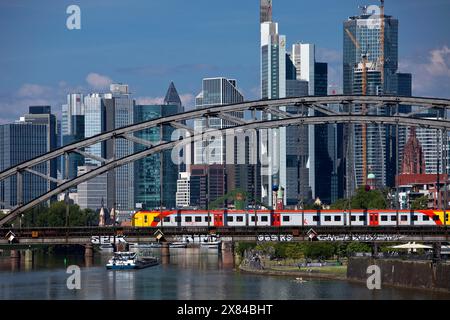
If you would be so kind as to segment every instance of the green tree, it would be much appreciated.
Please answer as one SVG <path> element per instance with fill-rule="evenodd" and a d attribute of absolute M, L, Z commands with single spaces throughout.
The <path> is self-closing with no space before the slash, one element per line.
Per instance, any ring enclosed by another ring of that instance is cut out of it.
<path fill-rule="evenodd" d="M 330 208 L 331 209 L 348 210 L 349 208 L 350 201 L 347 199 L 339 199 L 331 205 Z"/>
<path fill-rule="evenodd" d="M 372 250 L 370 246 L 368 244 L 360 242 L 349 242 L 346 248 L 346 253 L 349 254 L 360 252 L 371 252 Z"/>
<path fill-rule="evenodd" d="M 428 207 L 428 199 L 426 196 L 422 196 L 420 197 L 415 199 L 411 204 L 411 208 L 412 210 L 416 210 L 427 209 Z"/>
<path fill-rule="evenodd" d="M 255 250 L 259 251 L 260 252 L 264 255 L 268 255 L 271 256 L 275 255 L 275 244 L 273 243 L 268 242 L 264 242 L 256 245 Z"/>
<path fill-rule="evenodd" d="M 28 227 L 62 227 L 66 225 L 66 204 L 62 201 L 60 202 L 54 202 L 48 207 L 44 206 L 36 207 L 25 212 L 23 219 L 22 225 Z M 69 205 L 68 227 L 83 226 L 93 226 L 98 225 L 98 215 L 93 211 L 89 209 L 81 210 L 78 205 Z"/>
<path fill-rule="evenodd" d="M 386 209 L 388 205 L 387 196 L 388 190 L 365 190 L 364 186 L 357 190 L 355 195 L 350 199 L 351 209 Z M 331 209 L 341 209 L 339 210 L 349 209 L 349 200 L 345 199 L 339 199 L 331 205 Z"/>
<path fill-rule="evenodd" d="M 290 243 L 286 244 L 286 250 L 285 248 L 286 257 L 289 258 L 294 259 L 298 259 L 304 257 L 305 246 L 303 244 L 299 243 Z"/>
<path fill-rule="evenodd" d="M 309 204 L 304 204 L 303 208 L 305 209 L 303 210 L 321 210 L 322 208 L 323 207 L 315 203 L 311 203 Z"/>
<path fill-rule="evenodd" d="M 312 242 L 307 245 L 306 245 L 304 253 L 305 257 L 315 259 L 321 258 L 326 259 L 330 258 L 334 255 L 335 251 L 335 249 L 334 245 L 330 243 L 320 242 Z"/>
<path fill-rule="evenodd" d="M 244 256 L 243 255 L 246 250 L 253 249 L 256 247 L 256 243 L 238 242 L 236 246 L 236 251 L 240 256 Z"/>

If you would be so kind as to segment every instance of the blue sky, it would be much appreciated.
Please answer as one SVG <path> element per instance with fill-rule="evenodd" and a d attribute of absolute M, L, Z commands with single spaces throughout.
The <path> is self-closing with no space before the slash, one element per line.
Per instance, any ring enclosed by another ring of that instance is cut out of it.
<path fill-rule="evenodd" d="M 145 102 L 158 102 L 164 95 L 170 81 L 174 82 L 186 105 L 192 106 L 194 96 L 201 90 L 201 78 L 215 76 L 235 77 L 246 99 L 257 99 L 259 92 L 259 0 L 82 0 L 13 0 L 0 0 L 0 38 L 2 42 L 0 53 L 0 123 L 12 121 L 24 113 L 30 104 L 49 104 L 58 112 L 68 92 L 104 92 L 110 81 L 128 83 L 136 99 Z M 395 16 L 400 20 L 399 42 L 400 71 L 413 73 L 414 95 L 450 97 L 450 0 L 386 0 L 386 14 Z M 288 45 L 298 41 L 316 43 L 318 59 L 329 63 L 330 85 L 340 87 L 342 82 L 342 22 L 349 16 L 359 13 L 358 5 L 379 3 L 377 1 L 341 0 L 274 0 L 273 17 L 279 23 L 280 33 L 287 35 Z M 66 7 L 76 3 L 81 9 L 81 30 L 67 30 L 66 25 Z"/>

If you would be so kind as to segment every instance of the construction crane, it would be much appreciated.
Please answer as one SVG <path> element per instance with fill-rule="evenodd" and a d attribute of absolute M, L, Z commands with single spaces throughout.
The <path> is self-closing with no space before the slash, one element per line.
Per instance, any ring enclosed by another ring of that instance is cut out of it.
<path fill-rule="evenodd" d="M 367 184 L 367 128 L 367 124 L 363 123 L 362 126 L 362 164 L 363 186 L 365 187 Z M 361 55 L 362 75 L 362 95 L 367 95 L 367 70 L 368 56 L 367 52 Z M 357 40 L 350 31 L 346 27 L 345 31 L 357 49 L 361 50 L 361 46 Z M 366 104 L 362 104 L 362 114 L 365 115 L 367 109 Z"/>

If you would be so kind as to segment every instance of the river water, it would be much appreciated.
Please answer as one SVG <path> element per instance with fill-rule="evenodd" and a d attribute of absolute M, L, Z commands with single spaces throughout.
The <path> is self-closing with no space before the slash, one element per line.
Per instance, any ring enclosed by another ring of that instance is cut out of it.
<path fill-rule="evenodd" d="M 450 299 L 450 295 L 433 293 L 427 291 L 386 287 L 373 291 L 367 289 L 365 285 L 343 281 L 321 280 L 310 280 L 305 283 L 297 283 L 293 277 L 264 276 L 240 273 L 233 270 L 233 262 L 230 256 L 219 255 L 216 250 L 196 248 L 171 249 L 170 262 L 146 269 L 126 271 L 107 271 L 104 266 L 111 254 L 95 254 L 93 262 L 86 264 L 83 256 L 48 255 L 36 254 L 33 262 L 21 260 L 20 267 L 8 257 L 0 257 L 0 299 L 92 299 L 96 300 L 119 299 L 220 299 L 243 300 L 276 299 L 286 300 L 293 299 L 409 299 Z M 75 264 L 81 267 L 81 290 L 69 290 L 66 285 L 67 279 L 70 275 L 66 273 L 66 266 Z M 153 255 L 159 255 L 158 249 L 154 249 Z"/>

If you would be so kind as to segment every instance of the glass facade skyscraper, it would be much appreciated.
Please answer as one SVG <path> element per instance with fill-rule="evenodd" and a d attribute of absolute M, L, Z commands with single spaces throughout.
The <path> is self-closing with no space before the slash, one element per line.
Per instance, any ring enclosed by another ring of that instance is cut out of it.
<path fill-rule="evenodd" d="M 106 127 L 106 116 L 105 111 L 106 111 L 104 102 L 102 94 L 94 93 L 84 97 L 84 105 L 85 113 L 84 117 L 85 129 L 85 136 L 86 138 L 94 136 L 101 133 L 105 131 Z M 105 142 L 92 145 L 86 148 L 86 152 L 101 157 L 105 158 Z M 90 158 L 86 158 L 84 162 L 88 165 L 100 165 L 99 161 Z"/>
<path fill-rule="evenodd" d="M 362 82 L 363 71 L 362 56 L 366 54 L 367 62 L 366 66 L 367 72 L 367 95 L 378 95 L 385 94 L 411 96 L 411 74 L 397 74 L 398 64 L 398 20 L 388 15 L 384 15 L 384 53 L 381 52 L 382 48 L 380 40 L 381 24 L 381 17 L 368 12 L 367 7 L 363 7 L 362 15 L 350 17 L 343 25 L 344 32 L 343 45 L 343 74 L 344 94 L 362 94 Z M 404 128 L 400 128 L 398 139 L 394 126 L 368 124 L 367 129 L 367 172 L 375 175 L 380 184 L 393 187 L 395 183 L 395 175 L 400 162 L 395 153 L 397 143 L 400 155 L 403 149 L 405 132 Z M 345 167 L 347 172 L 345 185 L 348 196 L 358 187 L 362 185 L 364 180 L 362 175 L 363 171 L 362 141 L 361 137 L 362 125 L 344 125 L 344 143 L 346 147 Z M 388 116 L 393 114 L 393 110 L 383 107 L 372 110 L 368 113 Z M 406 113 L 410 111 L 410 107 L 404 106 L 398 111 Z M 362 106 L 354 105 L 354 110 L 360 110 Z"/>
<path fill-rule="evenodd" d="M 15 122 L 17 123 L 0 125 L 0 172 L 15 165 L 43 154 L 50 151 L 48 143 L 49 139 L 48 134 L 48 126 L 44 124 L 34 124 L 30 122 L 22 121 Z M 23 175 L 23 187 L 22 192 L 24 204 L 43 194 L 50 190 L 47 180 L 38 176 L 25 172 Z M 10 209 L 18 204 L 17 193 L 17 179 L 15 175 L 0 182 L 0 207 Z M 47 175 L 49 170 L 47 163 L 43 163 L 32 168 L 34 170 Z"/>
<path fill-rule="evenodd" d="M 62 105 L 62 121 L 61 125 L 62 141 L 62 145 L 65 145 L 82 140 L 85 136 L 84 132 L 85 128 L 84 119 L 84 110 L 83 95 L 79 93 L 67 94 L 67 104 Z M 84 156 L 73 153 L 69 155 L 69 169 L 67 175 L 70 179 L 77 177 L 77 167 L 83 165 L 84 165 Z M 61 161 L 61 170 L 64 178 L 66 175 L 64 161 Z"/>
<path fill-rule="evenodd" d="M 107 180 L 108 188 L 108 208 L 115 208 L 123 219 L 128 218 L 135 209 L 134 196 L 134 162 L 109 171 Z M 105 95 L 104 100 L 106 116 L 105 117 L 107 131 L 133 124 L 134 122 L 134 102 L 128 90 L 128 85 L 118 84 L 111 84 L 110 89 L 111 93 Z M 106 144 L 106 154 L 107 158 L 112 158 L 113 156 L 117 158 L 126 156 L 132 154 L 134 150 L 134 143 L 124 139 L 116 139 L 114 142 L 110 140 Z"/>
<path fill-rule="evenodd" d="M 85 131 L 85 136 L 86 138 L 94 136 L 103 132 L 106 130 L 106 112 L 104 100 L 103 101 L 104 96 L 98 93 L 94 93 L 85 96 L 84 101 L 85 117 L 84 115 Z M 93 210 L 96 210 L 102 207 L 102 204 L 107 204 L 107 174 L 103 174 L 80 184 L 77 189 L 79 204 L 81 208 L 89 208 Z M 85 148 L 86 152 L 99 157 L 106 158 L 106 142 L 102 142 Z M 85 161 L 85 165 L 78 167 L 78 176 L 91 170 L 100 165 L 100 161 L 86 157 Z"/>
<path fill-rule="evenodd" d="M 370 12 L 369 14 L 364 6 L 361 16 L 353 16 L 344 22 L 344 40 L 343 44 L 344 52 L 343 59 L 344 83 L 344 94 L 353 94 L 355 89 L 354 82 L 355 67 L 362 61 L 362 55 L 366 54 L 368 62 L 372 63 L 378 70 L 381 66 L 381 60 L 382 56 L 381 52 L 380 37 L 381 24 L 378 19 L 374 18 Z M 389 90 L 393 81 L 398 68 L 398 20 L 390 16 L 385 15 L 385 26 L 384 65 L 385 73 L 384 82 L 378 89 L 378 93 L 389 93 L 396 94 L 395 90 Z M 353 42 L 348 34 L 349 31 L 359 44 L 359 49 Z"/>
<path fill-rule="evenodd" d="M 248 163 L 242 164 L 238 163 L 237 154 L 237 145 L 234 146 L 234 163 L 226 163 L 226 139 L 222 136 L 217 138 L 212 142 L 208 139 L 194 143 L 194 164 L 199 165 L 222 165 L 227 170 L 216 170 L 216 180 L 221 172 L 223 174 L 222 178 L 227 188 L 217 188 L 224 192 L 231 191 L 237 188 L 241 188 L 252 193 L 253 187 L 253 180 L 250 176 L 254 169 Z M 216 106 L 243 102 L 244 98 L 238 89 L 236 80 L 221 77 L 215 78 L 205 78 L 202 82 L 202 91 L 196 96 L 196 108 L 202 108 L 210 106 Z M 232 122 L 215 117 L 208 118 L 208 124 L 206 119 L 196 119 L 194 122 L 194 128 L 196 132 L 205 132 L 206 128 L 215 129 L 220 129 L 235 126 Z M 242 112 L 233 112 L 229 115 L 243 119 L 245 114 Z M 213 193 L 210 189 L 211 198 Z M 209 169 L 207 173 L 212 174 Z"/>
<path fill-rule="evenodd" d="M 336 185 L 332 186 L 332 180 L 336 183 L 336 177 L 332 178 L 334 159 L 338 157 L 331 153 L 337 150 L 329 147 L 334 141 L 334 139 L 337 134 L 335 126 L 325 124 L 325 125 L 308 126 L 307 132 L 303 132 L 306 137 L 307 152 L 302 154 L 308 158 L 302 161 L 302 166 L 304 165 L 309 178 L 309 182 L 310 194 L 307 194 L 307 190 L 304 186 L 302 189 L 301 198 L 306 200 L 318 198 L 324 203 L 331 203 L 332 199 L 332 188 L 337 189 Z M 297 78 L 308 82 L 308 95 L 313 96 L 326 96 L 328 93 L 328 63 L 316 62 L 315 45 L 306 43 L 297 43 L 292 46 L 292 59 L 296 70 Z M 319 112 L 311 110 L 304 110 L 311 116 L 321 116 Z"/>
<path fill-rule="evenodd" d="M 24 115 L 24 121 L 28 123 L 46 125 L 47 129 L 47 150 L 51 151 L 57 148 L 58 144 L 57 139 L 58 137 L 56 116 L 51 113 L 51 106 L 30 106 L 28 114 Z M 57 173 L 58 159 L 56 158 L 48 162 L 46 174 L 51 177 L 57 178 Z M 47 186 L 48 190 L 55 188 L 56 184 L 47 180 Z"/>
<path fill-rule="evenodd" d="M 262 22 L 260 26 L 261 28 L 261 99 L 276 99 L 286 97 L 286 37 L 278 33 L 278 24 L 274 22 Z M 280 189 L 285 191 L 287 187 L 286 164 L 286 128 L 278 128 L 259 130 L 259 147 L 260 159 L 265 159 L 261 165 L 261 201 L 272 207 L 276 207 L 276 199 L 273 198 L 273 191 Z M 269 120 L 274 116 L 265 114 L 263 116 Z M 286 193 L 284 193 L 282 201 L 286 205 Z M 286 107 L 281 107 L 280 110 L 286 111 Z"/>
<path fill-rule="evenodd" d="M 162 153 L 158 153 L 136 161 L 134 165 L 135 172 L 134 183 L 135 203 L 142 204 L 142 209 L 155 209 L 161 206 L 170 209 L 176 207 L 176 199 L 178 172 L 178 165 L 173 163 L 171 156 L 171 150 L 167 150 Z M 167 116 L 178 113 L 179 109 L 179 105 L 135 105 L 134 118 L 136 123 Z M 163 125 L 162 140 L 161 137 L 160 126 L 143 130 L 134 134 L 137 137 L 152 142 L 157 143 L 161 140 L 169 142 L 172 138 L 172 134 L 175 129 L 168 125 Z M 135 143 L 135 151 L 137 152 L 145 149 L 145 147 Z"/>

